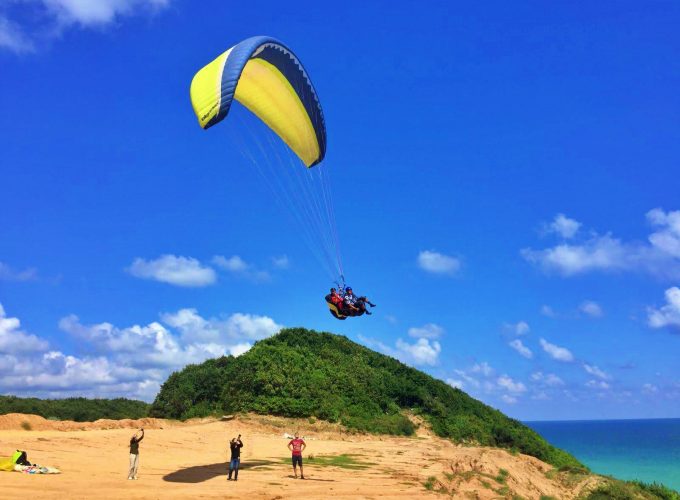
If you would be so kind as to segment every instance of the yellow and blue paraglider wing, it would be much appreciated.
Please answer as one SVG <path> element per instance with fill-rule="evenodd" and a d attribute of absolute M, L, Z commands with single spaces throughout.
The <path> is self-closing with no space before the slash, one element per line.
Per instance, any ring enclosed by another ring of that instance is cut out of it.
<path fill-rule="evenodd" d="M 260 36 L 250 38 L 229 49 L 199 71 L 193 78 L 190 91 L 193 108 L 201 127 L 206 129 L 218 123 L 226 117 L 234 98 L 246 107 L 278 135 L 304 163 L 308 168 L 316 165 L 324 158 L 326 147 L 326 134 L 324 118 L 317 94 L 304 68 L 293 52 L 280 42 L 272 38 Z"/>

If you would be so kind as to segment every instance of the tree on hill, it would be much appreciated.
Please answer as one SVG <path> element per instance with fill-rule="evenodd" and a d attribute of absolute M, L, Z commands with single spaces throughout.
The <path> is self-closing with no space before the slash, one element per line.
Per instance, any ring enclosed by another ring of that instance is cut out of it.
<path fill-rule="evenodd" d="M 290 328 L 255 344 L 253 348 L 239 357 L 227 356 L 188 366 L 181 371 L 173 373 L 163 385 L 150 410 L 150 416 L 182 419 L 226 412 L 252 412 L 290 417 L 313 417 L 342 424 L 349 428 L 367 432 L 406 435 L 414 434 L 414 424 L 403 414 L 406 409 L 422 416 L 438 436 L 462 442 L 508 448 L 533 456 L 559 467 L 564 466 L 583 467 L 573 456 L 552 446 L 531 429 L 467 395 L 462 391 L 398 361 L 357 344 L 342 336 L 296 328 Z"/>

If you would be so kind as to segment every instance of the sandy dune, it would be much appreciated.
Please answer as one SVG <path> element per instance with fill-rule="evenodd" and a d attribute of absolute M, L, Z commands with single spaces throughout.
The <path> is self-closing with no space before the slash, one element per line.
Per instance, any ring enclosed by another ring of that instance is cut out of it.
<path fill-rule="evenodd" d="M 459 446 L 432 436 L 424 428 L 414 439 L 345 434 L 338 426 L 270 417 L 249 416 L 226 422 L 199 420 L 183 423 L 152 419 L 137 421 L 100 421 L 92 423 L 51 422 L 35 416 L 0 415 L 0 456 L 9 455 L 16 448 L 27 450 L 30 461 L 60 468 L 64 473 L 57 476 L 34 476 L 13 472 L 0 472 L 3 498 L 55 498 L 66 499 L 95 498 L 258 498 L 397 498 L 442 497 L 426 488 L 426 483 L 457 498 L 511 498 L 514 493 L 531 500 L 545 494 L 562 499 L 573 498 L 583 487 L 597 480 L 591 476 L 568 486 L 564 477 L 549 472 L 552 467 L 534 458 L 489 448 Z M 306 436 L 308 447 L 305 453 L 306 481 L 293 479 L 284 433 L 298 429 Z M 126 481 L 129 436 L 141 422 L 146 427 L 146 437 L 140 446 L 140 477 L 138 481 Z M 227 441 L 239 433 L 243 435 L 242 467 L 238 482 L 226 482 Z M 316 465 L 308 458 L 342 455 L 352 455 L 362 468 L 352 469 L 329 465 Z"/>

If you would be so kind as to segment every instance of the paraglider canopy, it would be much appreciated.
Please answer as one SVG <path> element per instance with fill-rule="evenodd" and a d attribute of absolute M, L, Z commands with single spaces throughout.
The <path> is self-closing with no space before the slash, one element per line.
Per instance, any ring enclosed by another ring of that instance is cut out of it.
<path fill-rule="evenodd" d="M 259 118 L 283 140 L 308 168 L 324 160 L 326 146 L 326 134 L 324 118 L 317 94 L 302 64 L 290 49 L 274 38 L 263 36 L 256 36 L 243 41 L 228 50 L 197 72 L 192 81 L 190 91 L 192 105 L 201 127 L 206 129 L 218 123 L 226 117 L 234 98 Z"/>

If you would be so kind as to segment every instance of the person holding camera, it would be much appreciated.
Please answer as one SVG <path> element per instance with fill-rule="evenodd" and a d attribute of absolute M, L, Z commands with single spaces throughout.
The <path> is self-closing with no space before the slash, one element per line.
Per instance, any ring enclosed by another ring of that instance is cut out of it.
<path fill-rule="evenodd" d="M 234 481 L 238 481 L 238 474 L 240 463 L 240 453 L 243 446 L 241 439 L 241 435 L 239 433 L 238 437 L 234 438 L 230 441 L 231 460 L 230 462 L 229 469 L 228 480 L 232 480 L 232 474 L 234 474 Z"/>
<path fill-rule="evenodd" d="M 130 449 L 130 458 L 128 480 L 138 480 L 137 474 L 139 463 L 139 444 L 144 437 L 144 430 L 142 427 L 140 430 L 141 434 L 135 433 L 131 438 L 129 443 Z"/>

